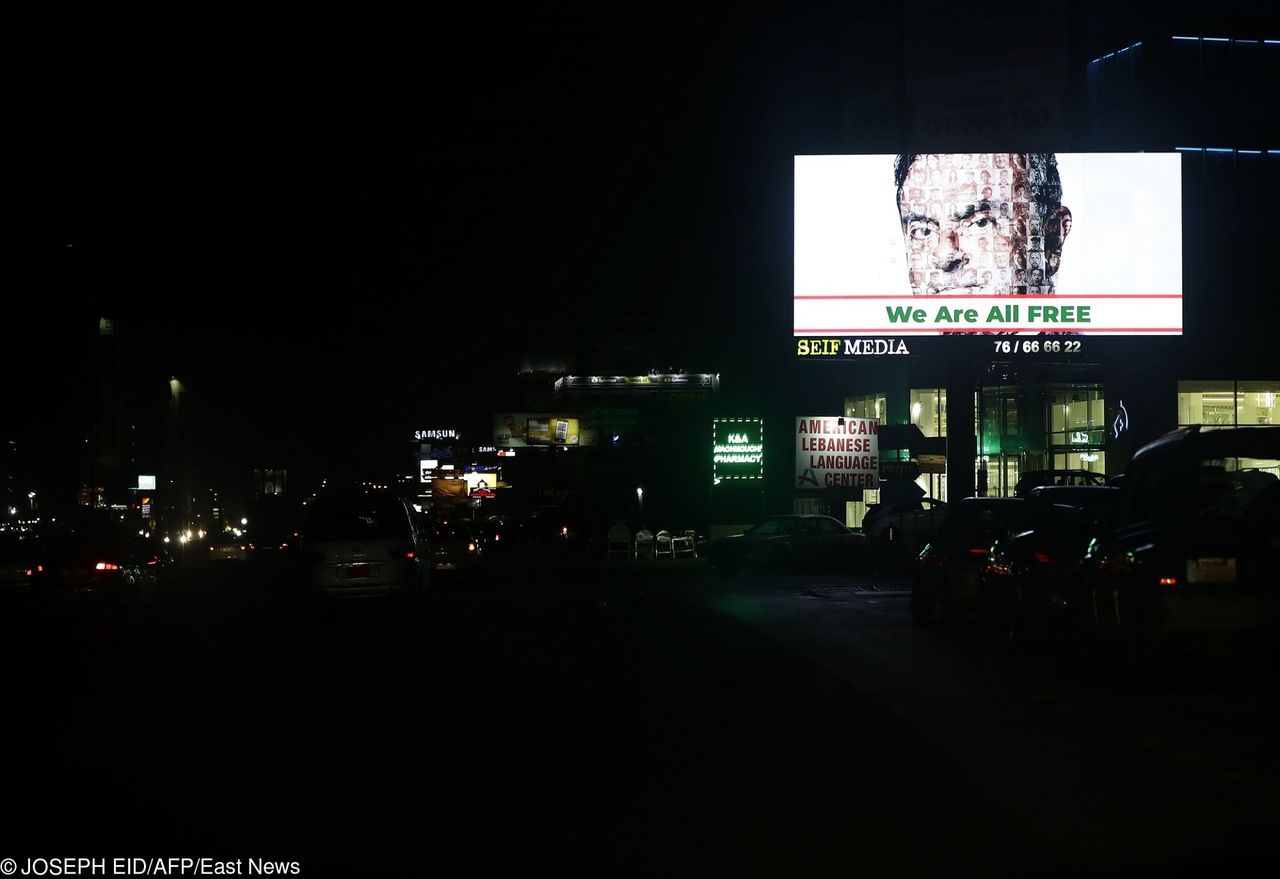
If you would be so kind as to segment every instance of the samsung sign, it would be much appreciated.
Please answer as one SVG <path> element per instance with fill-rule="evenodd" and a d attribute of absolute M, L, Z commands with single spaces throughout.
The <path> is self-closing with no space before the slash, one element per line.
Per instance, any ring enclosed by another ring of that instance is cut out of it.
<path fill-rule="evenodd" d="M 842 336 L 893 337 L 883 354 L 902 353 L 903 339 L 958 334 L 1182 335 L 1181 156 L 1176 153 L 1110 154 L 1046 153 L 960 153 L 938 154 L 796 156 L 795 162 L 793 334 L 830 357 Z"/>
<path fill-rule="evenodd" d="M 451 439 L 457 439 L 458 435 L 457 431 L 453 429 L 429 429 L 425 430 L 415 430 L 414 440 Z"/>

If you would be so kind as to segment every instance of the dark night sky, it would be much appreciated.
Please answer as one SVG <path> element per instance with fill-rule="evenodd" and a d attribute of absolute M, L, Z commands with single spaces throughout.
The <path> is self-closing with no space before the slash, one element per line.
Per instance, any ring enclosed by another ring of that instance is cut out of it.
<path fill-rule="evenodd" d="M 827 14 L 647 12 L 561 10 L 384 23 L 370 32 L 192 33 L 164 44 L 95 46 L 89 34 L 58 45 L 32 101 L 32 214 L 28 334 L 10 342 L 19 357 L 42 365 L 15 390 L 20 408 L 43 416 L 21 433 L 28 446 L 56 446 L 83 429 L 84 358 L 97 315 L 111 313 L 134 337 L 145 377 L 180 375 L 198 392 L 202 435 L 220 452 L 365 450 L 395 431 L 460 410 L 492 411 L 488 390 L 510 376 L 524 351 L 584 351 L 587 339 L 627 328 L 689 327 L 688 368 L 758 369 L 763 344 L 785 352 L 790 256 L 790 155 L 828 146 L 831 79 Z"/>

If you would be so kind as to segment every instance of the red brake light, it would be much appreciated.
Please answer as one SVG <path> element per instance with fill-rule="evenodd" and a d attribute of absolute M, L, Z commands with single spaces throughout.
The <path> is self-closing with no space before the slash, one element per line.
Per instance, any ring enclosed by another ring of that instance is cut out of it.
<path fill-rule="evenodd" d="M 407 559 L 411 559 L 415 558 L 415 553 L 412 551 L 410 551 L 406 553 L 406 557 Z"/>
<path fill-rule="evenodd" d="M 1042 551 L 1033 552 L 1033 560 L 1039 564 L 1053 564 L 1056 562 L 1050 554 Z"/>
<path fill-rule="evenodd" d="M 106 562 L 98 562 L 95 566 L 95 570 L 100 571 L 114 571 L 119 570 L 119 565 Z"/>
<path fill-rule="evenodd" d="M 1163 577 L 1158 580 L 1158 584 L 1165 587 L 1177 585 L 1177 577 Z"/>
<path fill-rule="evenodd" d="M 989 554 L 989 549 L 984 547 L 972 547 L 968 549 L 969 554 L 977 556 L 985 556 Z"/>

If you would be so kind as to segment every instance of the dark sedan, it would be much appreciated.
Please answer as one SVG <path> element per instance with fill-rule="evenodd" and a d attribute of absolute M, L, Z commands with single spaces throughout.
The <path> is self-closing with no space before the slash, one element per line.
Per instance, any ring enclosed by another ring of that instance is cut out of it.
<path fill-rule="evenodd" d="M 856 570 L 867 561 L 869 544 L 865 535 L 850 530 L 834 518 L 820 515 L 779 515 L 770 518 L 743 534 L 720 539 L 710 545 L 710 560 L 723 572 L 732 573 L 747 567 L 767 569 L 771 571 L 802 570 L 831 570 L 845 572 Z"/>
<path fill-rule="evenodd" d="M 916 621 L 926 624 L 950 619 L 980 607 L 982 573 L 994 542 L 1021 527 L 1025 519 L 1025 500 L 1018 498 L 973 498 L 964 499 L 949 508 L 947 520 L 916 560 L 910 609 Z"/>
<path fill-rule="evenodd" d="M 1082 610 L 1076 596 L 1083 573 L 1081 565 L 1093 537 L 1109 524 L 1120 489 L 1103 486 L 1049 486 L 1034 489 L 1027 500 L 1028 527 L 994 543 L 982 576 L 983 609 L 1000 636 L 1019 643 L 1063 634 L 1070 625 L 1080 622 Z"/>
<path fill-rule="evenodd" d="M 468 520 L 449 519 L 436 523 L 432 529 L 430 541 L 433 569 L 436 573 L 449 577 L 478 579 L 484 575 L 487 547 L 478 523 Z"/>

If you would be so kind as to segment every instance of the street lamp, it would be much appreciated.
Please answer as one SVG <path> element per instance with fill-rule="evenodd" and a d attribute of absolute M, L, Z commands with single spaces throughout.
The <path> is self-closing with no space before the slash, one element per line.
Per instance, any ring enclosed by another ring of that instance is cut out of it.
<path fill-rule="evenodd" d="M 636 490 L 639 506 L 639 518 L 641 529 L 644 525 L 643 498 L 643 487 L 637 487 Z"/>
<path fill-rule="evenodd" d="M 28 493 L 29 505 L 29 512 L 34 512 L 34 500 L 37 494 L 35 491 L 31 491 Z"/>

